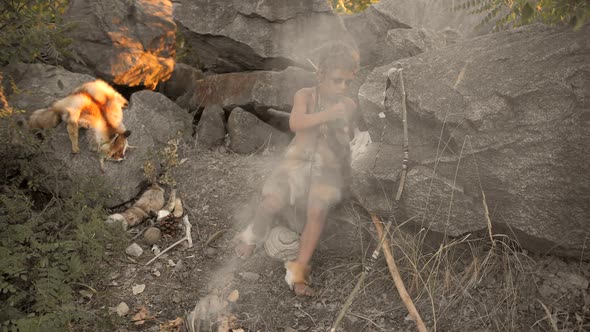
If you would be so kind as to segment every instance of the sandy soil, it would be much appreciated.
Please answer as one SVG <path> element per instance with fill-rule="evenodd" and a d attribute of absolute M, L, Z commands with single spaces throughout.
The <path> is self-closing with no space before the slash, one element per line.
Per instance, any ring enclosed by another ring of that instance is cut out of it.
<path fill-rule="evenodd" d="M 232 238 L 245 221 L 248 209 L 255 204 L 265 175 L 276 159 L 275 155 L 240 156 L 224 151 L 205 151 L 185 148 L 180 157 L 188 159 L 174 171 L 178 195 L 182 198 L 191 223 L 194 247 L 189 249 L 182 245 L 173 249 L 149 266 L 143 265 L 155 256 L 141 238 L 135 240 L 145 251 L 138 259 L 131 259 L 122 252 L 111 252 L 108 261 L 102 262 L 100 268 L 109 271 L 108 277 L 92 287 L 99 291 L 95 296 L 81 304 L 97 316 L 91 325 L 76 326 L 75 330 L 98 331 L 174 331 L 178 329 L 164 329 L 162 324 L 180 317 L 184 319 L 195 309 L 193 323 L 185 322 L 182 332 L 189 324 L 203 331 L 329 331 L 343 303 L 352 290 L 363 268 L 363 255 L 320 251 L 314 256 L 312 284 L 318 291 L 318 297 L 305 299 L 295 297 L 284 281 L 283 264 L 266 256 L 263 250 L 258 250 L 250 260 L 242 261 L 234 258 Z M 577 260 L 564 260 L 549 256 L 537 257 L 523 250 L 503 237 L 497 237 L 493 248 L 489 238 L 458 240 L 437 251 L 420 251 L 417 236 L 396 231 L 394 252 L 407 287 L 429 330 L 446 331 L 563 331 L 582 331 L 590 329 L 590 295 L 588 291 L 590 263 Z M 397 293 L 382 258 L 370 273 L 361 291 L 355 299 L 339 331 L 414 331 L 415 327 Z M 148 310 L 150 319 L 138 326 L 131 320 L 142 305 Z M 131 308 L 127 316 L 119 317 L 113 308 L 123 301 Z M 158 245 L 162 250 L 182 237 L 182 231 L 174 238 L 165 236 Z M 145 291 L 133 296 L 132 286 L 144 283 Z M 204 243 L 220 230 L 225 232 L 206 247 Z M 129 231 L 132 238 L 145 224 Z M 373 251 L 374 243 L 368 243 L 365 248 Z"/>

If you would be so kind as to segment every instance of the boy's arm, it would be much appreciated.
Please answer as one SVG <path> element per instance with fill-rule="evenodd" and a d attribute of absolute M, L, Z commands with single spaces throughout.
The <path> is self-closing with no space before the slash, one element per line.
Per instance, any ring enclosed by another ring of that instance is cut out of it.
<path fill-rule="evenodd" d="M 308 114 L 307 108 L 309 95 L 304 89 L 297 91 L 294 97 L 293 109 L 292 109 L 289 121 L 290 129 L 295 132 L 314 127 L 333 120 L 344 115 L 344 110 L 341 111 L 336 109 Z"/>

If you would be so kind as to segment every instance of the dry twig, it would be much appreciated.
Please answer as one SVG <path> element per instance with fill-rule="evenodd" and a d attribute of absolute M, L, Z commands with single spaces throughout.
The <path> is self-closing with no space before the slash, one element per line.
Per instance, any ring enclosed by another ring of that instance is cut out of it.
<path fill-rule="evenodd" d="M 337 329 L 352 303 L 356 295 L 360 289 L 368 273 L 365 269 L 361 274 L 361 275 L 354 288 L 347 298 L 334 323 L 329 332 L 336 332 Z"/>

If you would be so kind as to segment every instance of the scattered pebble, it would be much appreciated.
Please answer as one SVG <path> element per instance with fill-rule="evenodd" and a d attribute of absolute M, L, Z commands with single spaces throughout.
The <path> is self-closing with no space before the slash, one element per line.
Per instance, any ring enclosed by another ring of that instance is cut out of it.
<path fill-rule="evenodd" d="M 158 210 L 157 217 L 157 221 L 158 221 L 166 217 L 171 214 L 169 211 L 165 210 L 160 210 L 159 212 Z"/>
<path fill-rule="evenodd" d="M 121 302 L 116 308 L 116 311 L 118 315 L 122 317 L 123 316 L 127 315 L 129 311 L 130 310 L 128 306 L 125 302 Z"/>
<path fill-rule="evenodd" d="M 132 286 L 132 291 L 133 295 L 136 295 L 142 293 L 145 289 L 145 284 L 139 284 Z"/>
<path fill-rule="evenodd" d="M 227 301 L 235 303 L 239 298 L 239 294 L 238 290 L 233 290 L 228 296 Z"/>
<path fill-rule="evenodd" d="M 145 242 L 149 245 L 153 245 L 159 241 L 161 237 L 161 231 L 159 228 L 155 227 L 150 227 L 144 232 L 143 237 Z"/>
<path fill-rule="evenodd" d="M 156 245 L 153 245 L 151 249 L 152 253 L 157 256 L 158 255 L 159 255 L 161 251 L 160 252 L 160 248 Z"/>
<path fill-rule="evenodd" d="M 157 270 L 156 269 L 153 273 L 156 277 L 160 277 L 161 275 L 161 273 Z"/>
<path fill-rule="evenodd" d="M 215 256 L 217 254 L 218 250 L 215 248 L 211 247 L 207 247 L 205 250 L 205 254 L 208 256 Z"/>
<path fill-rule="evenodd" d="M 138 257 L 142 255 L 143 251 L 143 250 L 138 244 L 134 243 L 131 244 L 131 245 L 126 248 L 125 252 L 129 255 L 134 257 Z"/>
<path fill-rule="evenodd" d="M 260 275 L 256 273 L 250 272 L 242 272 L 238 274 L 241 275 L 239 276 L 246 280 L 255 281 L 259 279 L 260 277 Z"/>

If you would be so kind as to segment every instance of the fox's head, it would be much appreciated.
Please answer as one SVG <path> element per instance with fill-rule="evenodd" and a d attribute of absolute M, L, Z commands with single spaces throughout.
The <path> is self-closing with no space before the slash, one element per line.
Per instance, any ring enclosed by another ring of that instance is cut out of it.
<path fill-rule="evenodd" d="M 106 160 L 122 161 L 125 157 L 126 151 L 129 146 L 127 138 L 130 136 L 131 132 L 130 130 L 126 130 L 123 134 L 116 134 L 111 141 L 106 152 Z"/>

